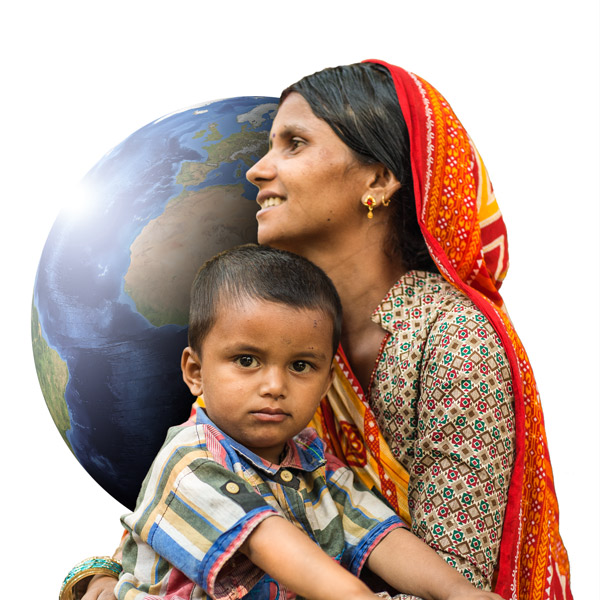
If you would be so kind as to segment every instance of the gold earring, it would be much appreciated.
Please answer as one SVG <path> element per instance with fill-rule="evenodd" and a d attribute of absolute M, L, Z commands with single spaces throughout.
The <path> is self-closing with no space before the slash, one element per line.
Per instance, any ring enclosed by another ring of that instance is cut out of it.
<path fill-rule="evenodd" d="M 376 201 L 373 197 L 369 195 L 368 197 L 362 200 L 363 205 L 365 205 L 368 209 L 368 216 L 367 214 L 368 219 L 372 219 L 373 217 L 373 209 L 376 205 Z"/>
<path fill-rule="evenodd" d="M 391 199 L 392 198 L 385 199 L 385 193 L 382 197 L 381 201 L 382 205 L 386 207 L 389 206 Z"/>

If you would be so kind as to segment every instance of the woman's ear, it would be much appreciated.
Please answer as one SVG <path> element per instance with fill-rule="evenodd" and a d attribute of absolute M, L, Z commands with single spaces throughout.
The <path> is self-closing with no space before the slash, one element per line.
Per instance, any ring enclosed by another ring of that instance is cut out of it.
<path fill-rule="evenodd" d="M 386 203 L 401 186 L 401 184 L 396 177 L 388 168 L 381 164 L 373 165 L 373 170 L 365 196 L 371 196 L 375 202 L 375 207 L 383 203 L 387 206 Z"/>
<path fill-rule="evenodd" d="M 202 396 L 202 384 L 201 363 L 199 358 L 192 348 L 188 346 L 183 351 L 181 359 L 181 367 L 183 379 L 193 396 Z"/>

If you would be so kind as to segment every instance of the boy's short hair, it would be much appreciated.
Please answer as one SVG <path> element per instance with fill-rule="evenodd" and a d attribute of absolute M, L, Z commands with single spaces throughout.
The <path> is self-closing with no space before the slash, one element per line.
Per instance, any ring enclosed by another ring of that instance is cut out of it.
<path fill-rule="evenodd" d="M 332 282 L 320 268 L 301 256 L 285 251 L 265 246 L 247 244 L 227 250 L 208 260 L 199 270 L 192 285 L 189 318 L 188 345 L 200 356 L 202 343 L 214 324 L 219 305 L 226 310 L 236 310 L 235 303 L 243 299 L 261 300 L 283 304 L 299 309 L 311 309 L 321 311 L 332 319 L 333 325 L 332 345 L 334 355 L 337 350 L 341 336 L 342 309 L 340 299 Z"/>

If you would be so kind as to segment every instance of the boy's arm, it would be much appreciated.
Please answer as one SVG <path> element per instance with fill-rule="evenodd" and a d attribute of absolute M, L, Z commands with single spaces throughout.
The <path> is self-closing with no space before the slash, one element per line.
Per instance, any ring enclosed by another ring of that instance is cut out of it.
<path fill-rule="evenodd" d="M 501 600 L 500 596 L 494 593 L 477 589 L 457 571 L 451 567 L 431 548 L 407 529 L 394 529 L 373 549 L 367 561 L 368 567 L 392 586 L 406 594 L 411 594 L 427 600 Z"/>
<path fill-rule="evenodd" d="M 258 525 L 246 540 L 240 549 L 253 563 L 273 578 L 298 594 L 312 600 L 372 600 L 376 596 L 361 581 L 338 564 L 304 533 L 283 518 L 267 518 Z"/>

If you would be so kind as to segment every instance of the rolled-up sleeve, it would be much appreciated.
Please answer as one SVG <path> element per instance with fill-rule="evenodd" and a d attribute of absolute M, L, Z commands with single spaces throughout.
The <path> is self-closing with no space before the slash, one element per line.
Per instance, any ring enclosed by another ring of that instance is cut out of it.
<path fill-rule="evenodd" d="M 359 575 L 370 553 L 387 534 L 394 529 L 407 526 L 389 505 L 374 492 L 368 489 L 359 481 L 355 477 L 352 471 L 346 467 L 341 467 L 329 472 L 328 481 L 328 487 L 343 521 L 344 549 L 341 564 L 355 575 Z M 331 459 L 328 466 L 331 467 Z"/>

